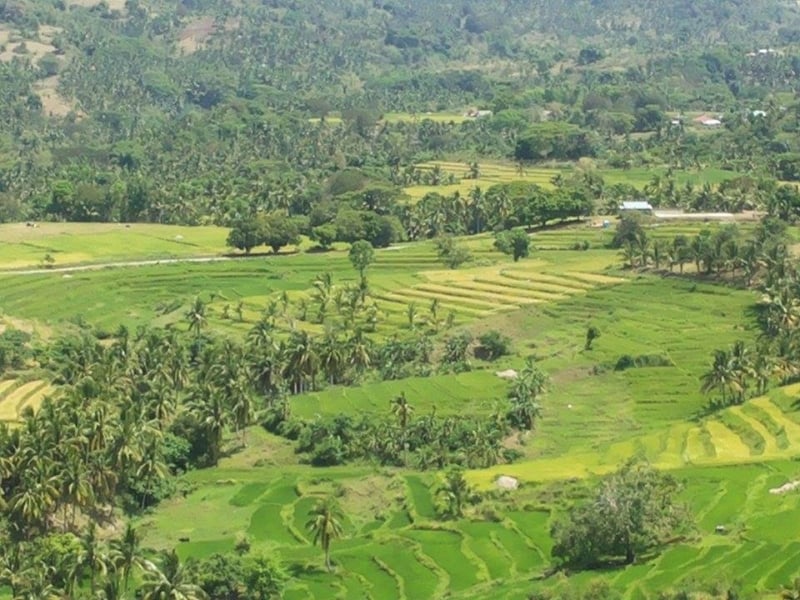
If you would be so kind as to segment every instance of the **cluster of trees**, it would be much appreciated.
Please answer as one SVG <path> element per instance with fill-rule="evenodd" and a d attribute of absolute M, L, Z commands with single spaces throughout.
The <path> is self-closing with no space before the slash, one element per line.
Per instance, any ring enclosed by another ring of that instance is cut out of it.
<path fill-rule="evenodd" d="M 559 186 L 551 191 L 533 183 L 520 182 L 492 185 L 485 192 L 477 186 L 466 197 L 458 193 L 448 196 L 435 193 L 429 193 L 412 206 L 401 206 L 398 215 L 409 239 L 421 239 L 446 235 L 463 235 L 508 230 L 518 227 L 531 228 L 553 222 L 562 222 L 586 217 L 594 212 L 596 190 L 589 189 L 582 177 L 573 181 L 559 181 Z"/>
<path fill-rule="evenodd" d="M 276 254 L 283 246 L 299 244 L 300 240 L 298 223 L 290 217 L 278 214 L 270 214 L 266 215 L 257 215 L 244 219 L 240 219 L 234 223 L 227 239 L 228 246 L 242 250 L 248 255 L 253 248 L 264 245 L 270 248 Z"/>
<path fill-rule="evenodd" d="M 473 417 L 439 417 L 434 412 L 416 418 L 413 404 L 402 394 L 391 402 L 391 419 L 372 415 L 357 419 L 344 415 L 328 419 L 307 420 L 293 419 L 282 421 L 271 419 L 265 424 L 277 433 L 297 440 L 297 451 L 308 454 L 310 463 L 316 466 L 332 466 L 354 461 L 374 461 L 381 465 L 408 466 L 421 470 L 440 469 L 450 465 L 460 465 L 470 468 L 484 468 L 519 457 L 517 452 L 507 450 L 502 446 L 503 441 L 512 431 L 506 412 L 499 406 L 497 412 L 489 418 Z"/>
<path fill-rule="evenodd" d="M 621 561 L 625 564 L 631 564 L 643 553 L 660 548 L 691 530 L 693 525 L 688 509 L 677 501 L 680 486 L 673 477 L 663 474 L 644 463 L 630 461 L 613 474 L 603 479 L 588 501 L 575 506 L 554 524 L 551 532 L 554 542 L 552 554 L 562 567 L 583 569 L 596 567 Z"/>
<path fill-rule="evenodd" d="M 644 188 L 643 192 L 653 206 L 678 208 L 691 212 L 727 212 L 736 213 L 745 210 L 762 210 L 786 220 L 796 218 L 800 200 L 800 195 L 796 187 L 779 184 L 775 178 L 767 177 L 738 176 L 725 180 L 715 187 L 708 183 L 698 186 L 689 181 L 682 186 L 676 183 L 674 173 L 671 169 L 664 175 L 654 175 Z"/>
<path fill-rule="evenodd" d="M 165 598 L 179 598 L 185 600 L 205 600 L 212 599 L 268 600 L 281 597 L 293 577 L 274 553 L 269 555 L 250 552 L 250 544 L 246 538 L 239 539 L 233 553 L 213 555 L 206 559 L 181 561 L 174 551 L 156 553 L 143 547 L 137 530 L 129 524 L 119 537 L 109 539 L 93 523 L 76 532 L 51 532 L 30 541 L 6 543 L 0 548 L 0 585 L 9 588 L 12 598 L 52 598 L 101 599 L 139 598 L 143 600 L 161 600 Z M 308 528 L 315 544 L 319 544 L 325 553 L 326 564 L 330 565 L 329 554 L 332 540 L 340 537 L 342 516 L 337 507 L 329 499 L 323 499 L 310 510 Z"/>
<path fill-rule="evenodd" d="M 510 383 L 506 405 L 499 404 L 488 418 L 472 417 L 438 417 L 435 410 L 426 416 L 415 417 L 415 408 L 403 392 L 391 401 L 391 418 L 384 419 L 371 415 L 356 419 L 343 414 L 327 420 L 318 418 L 314 420 L 293 419 L 284 413 L 269 412 L 264 423 L 268 429 L 297 441 L 297 450 L 308 454 L 311 464 L 319 466 L 332 466 L 354 460 L 376 461 L 383 465 L 412 466 L 418 469 L 440 469 L 452 464 L 472 468 L 483 468 L 516 458 L 518 453 L 503 447 L 503 441 L 514 431 L 533 431 L 541 414 L 540 400 L 548 384 L 548 378 L 530 358 L 525 367 Z"/>
<path fill-rule="evenodd" d="M 702 377 L 701 392 L 719 395 L 713 406 L 724 406 L 743 403 L 747 398 L 764 394 L 773 380 L 787 384 L 800 376 L 800 366 L 796 359 L 797 327 L 800 322 L 798 272 L 790 252 L 786 221 L 767 214 L 749 236 L 744 236 L 736 225 L 722 225 L 713 230 L 703 229 L 693 237 L 678 234 L 671 241 L 660 238 L 652 239 L 641 218 L 634 216 L 624 216 L 619 222 L 612 244 L 620 248 L 626 265 L 633 268 L 653 267 L 659 269 L 665 266 L 671 271 L 676 267 L 683 273 L 685 264 L 693 264 L 697 273 L 759 290 L 763 294 L 757 308 L 758 322 L 762 330 L 760 338 L 752 345 L 740 340 L 730 348 L 715 351 L 711 366 Z"/>
<path fill-rule="evenodd" d="M 694 236 L 679 234 L 671 240 L 651 236 L 642 218 L 634 215 L 626 215 L 621 218 L 612 241 L 612 246 L 620 249 L 625 265 L 631 268 L 645 268 L 652 265 L 657 270 L 666 267 L 672 272 L 676 267 L 683 275 L 685 264 L 693 265 L 696 273 L 718 277 L 727 276 L 749 287 L 765 276 L 770 282 L 775 276 L 770 271 L 770 265 L 783 264 L 788 260 L 788 249 L 785 237 L 785 224 L 781 221 L 768 217 L 757 226 L 752 237 L 746 238 L 735 224 L 721 225 L 713 230 L 705 228 Z"/>
<path fill-rule="evenodd" d="M 368 241 L 373 247 L 385 247 L 396 241 L 476 234 L 488 231 L 507 231 L 519 227 L 528 229 L 554 222 L 580 219 L 593 213 L 596 194 L 602 193 L 602 182 L 593 175 L 578 175 L 568 181 L 559 181 L 559 188 L 548 190 L 537 185 L 522 182 L 492 185 L 485 193 L 478 186 L 465 197 L 457 193 L 447 196 L 431 192 L 414 204 L 403 200 L 399 190 L 373 189 L 337 197 L 317 204 L 305 215 L 287 216 L 286 212 L 253 213 L 232 220 L 228 245 L 247 252 L 260 245 L 270 246 L 274 252 L 286 245 L 298 243 L 298 234 L 307 235 L 325 250 L 335 242 Z M 589 189 L 589 182 L 598 187 Z"/>
<path fill-rule="evenodd" d="M 780 364 L 774 361 L 768 348 L 762 346 L 753 352 L 743 341 L 737 341 L 731 348 L 715 351 L 711 369 L 702 376 L 701 392 L 705 393 L 718 392 L 721 400 L 717 405 L 722 407 L 734 404 L 741 404 L 751 395 L 761 395 L 765 393 L 772 377 L 778 374 L 783 381 L 792 375 L 792 364 Z"/>
<path fill-rule="evenodd" d="M 748 282 L 762 292 L 762 296 L 757 306 L 757 320 L 762 332 L 752 347 L 742 341 L 738 341 L 729 349 L 720 349 L 715 352 L 711 366 L 702 379 L 702 390 L 706 393 L 719 393 L 719 406 L 742 403 L 749 397 L 765 393 L 770 383 L 776 381 L 785 384 L 795 381 L 800 377 L 800 364 L 797 360 L 800 316 L 800 274 L 788 248 L 789 241 L 784 223 L 767 217 L 754 232 L 753 242 L 761 251 L 757 254 L 758 269 L 756 277 L 748 277 Z"/>
<path fill-rule="evenodd" d="M 415 170 L 413 165 L 438 157 L 461 155 L 470 163 L 469 177 L 478 178 L 477 157 L 567 161 L 591 155 L 611 166 L 668 165 L 680 168 L 711 164 L 783 180 L 797 178 L 796 106 L 781 107 L 769 98 L 775 91 L 789 91 L 800 67 L 800 58 L 791 51 L 749 58 L 742 49 L 759 38 L 768 47 L 780 33 L 760 18 L 758 28 L 741 26 L 752 15 L 749 6 L 737 5 L 704 30 L 685 31 L 716 11 L 710 6 L 679 26 L 681 42 L 653 35 L 661 26 L 620 26 L 625 8 L 593 4 L 583 13 L 570 6 L 505 7 L 503 19 L 470 1 L 456 19 L 438 7 L 343 2 L 301 10 L 288 1 L 234 7 L 213 2 L 86 9 L 18 0 L 2 14 L 23 38 L 53 42 L 54 52 L 38 59 L 13 42 L 13 61 L 0 65 L 4 160 L 0 168 L 0 219 L 139 220 L 178 223 L 214 222 L 229 225 L 242 215 L 285 210 L 302 215 L 328 196 L 330 176 L 352 168 L 367 169 L 378 179 L 404 186 L 412 182 L 447 183 L 453 175 Z M 656 200 L 698 208 L 747 206 L 759 201 L 735 189 L 695 191 L 680 199 L 670 176 L 655 184 Z M 668 110 L 725 112 L 724 127 L 710 137 L 670 123 Z M 424 118 L 427 111 L 488 107 L 493 115 L 457 123 Z M 46 115 L 38 84 L 56 74 L 64 107 Z M 559 45 L 532 45 L 522 33 L 561 24 L 568 13 L 568 27 L 557 30 Z M 207 39 L 192 52 L 183 52 L 176 43 L 206 18 L 210 24 Z M 638 53 L 661 50 L 627 69 L 608 68 L 607 60 L 621 50 Z M 710 50 L 698 41 L 708 35 L 737 40 L 737 45 Z M 658 2 L 653 23 L 669 23 L 681 11 Z M 405 111 L 417 117 L 399 121 L 379 118 L 388 111 Z M 795 14 L 771 6 L 784 24 L 795 22 Z M 464 56 L 487 69 L 463 71 L 460 66 Z M 589 43 L 573 31 L 584 28 L 598 35 Z M 655 132 L 643 139 L 629 136 L 633 131 Z M 57 28 L 57 35 L 47 35 L 44 25 Z"/>
<path fill-rule="evenodd" d="M 136 530 L 129 525 L 120 537 L 107 541 L 102 541 L 96 525 L 92 523 L 79 533 L 52 533 L 27 542 L 4 543 L 0 550 L 0 584 L 8 588 L 14 598 L 123 598 L 133 594 L 144 600 L 155 600 L 161 598 L 184 598 L 188 600 L 200 600 L 207 597 L 174 552 L 150 559 L 145 554 Z M 243 597 L 255 599 L 260 597 L 254 593 Z"/>
<path fill-rule="evenodd" d="M 31 345 L 31 334 L 12 327 L 7 327 L 0 335 L 0 376 L 9 371 L 23 369 L 33 356 Z"/>

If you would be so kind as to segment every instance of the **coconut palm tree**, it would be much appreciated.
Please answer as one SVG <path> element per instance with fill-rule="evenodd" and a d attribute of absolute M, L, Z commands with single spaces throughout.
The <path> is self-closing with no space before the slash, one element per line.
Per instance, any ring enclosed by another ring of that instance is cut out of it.
<path fill-rule="evenodd" d="M 162 448 L 157 437 L 149 441 L 144 447 L 142 454 L 142 458 L 136 470 L 136 475 L 140 480 L 144 482 L 144 492 L 141 498 L 141 509 L 145 508 L 148 496 L 150 495 L 157 481 L 166 478 L 169 472 L 166 464 L 164 463 L 161 450 Z"/>
<path fill-rule="evenodd" d="M 140 589 L 142 600 L 206 600 L 208 595 L 198 586 L 190 582 L 185 568 L 181 565 L 177 555 L 174 551 L 163 556 L 161 568 L 149 561 L 144 561 L 144 579 Z"/>
<path fill-rule="evenodd" d="M 333 385 L 341 380 L 342 372 L 345 361 L 345 347 L 342 341 L 333 330 L 329 328 L 318 345 L 317 352 L 319 358 L 320 366 L 328 382 Z"/>
<path fill-rule="evenodd" d="M 224 432 L 228 422 L 228 410 L 222 393 L 208 384 L 199 384 L 191 391 L 186 405 L 189 410 L 205 428 L 208 441 L 212 464 L 216 464 L 219 460 Z"/>
<path fill-rule="evenodd" d="M 76 454 L 70 454 L 65 465 L 58 475 L 61 499 L 63 503 L 64 515 L 66 521 L 67 506 L 71 506 L 71 517 L 69 521 L 70 527 L 74 527 L 77 508 L 87 506 L 93 497 L 93 491 L 89 483 L 86 471 L 86 463 Z"/>
<path fill-rule="evenodd" d="M 247 446 L 246 436 L 247 428 L 252 422 L 254 415 L 254 410 L 249 382 L 246 377 L 246 372 L 240 370 L 239 374 L 235 379 L 230 387 L 229 394 L 229 401 L 232 410 L 234 423 L 237 431 L 240 434 L 242 445 Z"/>
<path fill-rule="evenodd" d="M 442 510 L 443 514 L 449 518 L 459 518 L 463 516 L 463 507 L 471 492 L 470 488 L 464 477 L 463 470 L 457 467 L 454 467 L 446 473 L 444 482 L 437 488 L 436 493 L 443 505 Z"/>
<path fill-rule="evenodd" d="M 135 567 L 142 567 L 144 563 L 140 549 L 140 538 L 135 528 L 129 522 L 121 538 L 116 539 L 111 542 L 110 560 L 115 570 L 121 572 L 123 581 L 123 590 L 128 591 L 130 575 L 132 571 Z"/>
<path fill-rule="evenodd" d="M 731 363 L 730 367 L 733 377 L 736 377 L 738 392 L 736 397 L 737 403 L 742 403 L 748 387 L 749 380 L 755 377 L 755 372 L 752 357 L 749 350 L 742 341 L 737 341 L 731 349 L 730 358 Z"/>
<path fill-rule="evenodd" d="M 701 377 L 701 392 L 707 394 L 713 391 L 718 391 L 721 395 L 723 403 L 727 402 L 729 396 L 736 396 L 741 392 L 740 383 L 731 367 L 731 357 L 729 352 L 725 350 L 717 350 L 714 354 L 714 358 L 711 369 Z"/>
<path fill-rule="evenodd" d="M 391 401 L 392 414 L 396 417 L 399 426 L 404 435 L 407 429 L 409 421 L 414 411 L 414 407 L 408 402 L 404 392 L 403 392 Z"/>
<path fill-rule="evenodd" d="M 298 394 L 306 391 L 307 387 L 314 388 L 318 369 L 318 356 L 311 337 L 306 331 L 293 331 L 286 345 L 284 375 L 292 384 L 294 393 Z"/>
<path fill-rule="evenodd" d="M 356 373 L 360 374 L 370 367 L 372 360 L 372 347 L 368 338 L 358 329 L 347 342 L 348 354 L 348 363 L 355 369 Z"/>
<path fill-rule="evenodd" d="M 185 315 L 187 321 L 189 326 L 189 330 L 193 332 L 196 338 L 200 337 L 202 330 L 207 326 L 206 305 L 198 295 L 194 300 L 191 306 Z"/>
<path fill-rule="evenodd" d="M 325 554 L 325 564 L 328 571 L 332 571 L 332 565 L 330 559 L 330 550 L 332 541 L 341 537 L 343 532 L 342 523 L 343 517 L 341 511 L 332 498 L 328 497 L 319 501 L 312 509 L 309 514 L 309 519 L 306 524 L 306 527 L 313 537 L 312 542 L 315 545 L 319 544 Z"/>
<path fill-rule="evenodd" d="M 73 569 L 70 577 L 72 581 L 72 588 L 74 589 L 75 584 L 79 584 L 88 571 L 91 592 L 94 597 L 96 589 L 97 577 L 99 575 L 106 576 L 110 562 L 108 557 L 101 546 L 97 536 L 97 530 L 95 522 L 90 522 L 80 540 L 80 545 Z"/>
<path fill-rule="evenodd" d="M 540 370 L 532 359 L 528 359 L 526 366 L 511 383 L 508 394 L 511 405 L 509 416 L 512 423 L 527 430 L 534 430 L 536 419 L 541 416 L 541 409 L 538 399 L 545 390 L 547 385 L 548 379 L 545 373 Z"/>
<path fill-rule="evenodd" d="M 52 469 L 46 464 L 44 458 L 39 458 L 31 461 L 24 470 L 20 470 L 22 476 L 21 480 L 9 502 L 12 516 L 16 523 L 23 531 L 30 532 L 31 528 L 41 528 L 47 531 L 49 518 L 55 508 L 59 496 L 58 477 L 52 473 Z"/>

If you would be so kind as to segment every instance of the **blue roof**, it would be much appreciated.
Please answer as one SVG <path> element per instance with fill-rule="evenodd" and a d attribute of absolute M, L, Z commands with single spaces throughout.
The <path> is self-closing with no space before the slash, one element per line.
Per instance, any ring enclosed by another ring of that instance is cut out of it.
<path fill-rule="evenodd" d="M 623 210 L 652 210 L 652 206 L 646 201 L 626 201 L 621 204 L 620 208 Z"/>

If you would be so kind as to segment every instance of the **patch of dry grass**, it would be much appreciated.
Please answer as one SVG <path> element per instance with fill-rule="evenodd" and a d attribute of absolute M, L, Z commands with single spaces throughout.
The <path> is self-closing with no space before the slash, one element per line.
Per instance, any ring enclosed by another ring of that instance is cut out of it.
<path fill-rule="evenodd" d="M 73 113 L 82 116 L 74 103 L 62 97 L 57 91 L 59 81 L 58 76 L 52 76 L 39 81 L 34 85 L 34 89 L 40 97 L 42 104 L 42 109 L 45 115 L 52 116 L 63 117 Z"/>
<path fill-rule="evenodd" d="M 77 6 L 87 8 L 91 8 L 100 4 L 100 0 L 66 0 L 66 4 L 69 6 Z M 125 0 L 105 0 L 105 2 L 111 10 L 116 10 L 123 11 L 125 8 Z"/>

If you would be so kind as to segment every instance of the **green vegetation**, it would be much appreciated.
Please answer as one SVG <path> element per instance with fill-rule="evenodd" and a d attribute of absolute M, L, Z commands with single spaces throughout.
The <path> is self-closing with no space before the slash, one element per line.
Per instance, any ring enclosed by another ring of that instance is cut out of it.
<path fill-rule="evenodd" d="M 800 230 L 800 112 L 795 83 L 800 72 L 800 6 L 791 0 L 507 3 L 339 0 L 317 3 L 198 0 L 0 0 L 0 598 L 259 599 L 711 599 L 797 597 L 800 427 L 800 273 L 796 256 Z"/>
<path fill-rule="evenodd" d="M 610 230 L 576 227 L 533 233 L 536 258 L 510 262 L 491 249 L 492 238 L 457 240 L 482 260 L 481 265 L 437 272 L 437 249 L 427 244 L 373 253 L 365 301 L 406 288 L 431 293 L 439 288 L 414 281 L 434 280 L 443 285 L 431 310 L 419 310 L 410 323 L 405 310 L 382 318 L 374 335 L 382 346 L 357 382 L 349 375 L 289 380 L 290 387 L 327 386 L 287 398 L 279 391 L 265 408 L 243 396 L 221 371 L 207 382 L 222 394 L 181 392 L 189 414 L 213 414 L 171 461 L 192 465 L 220 461 L 217 468 L 190 471 L 185 477 L 186 498 L 165 499 L 155 512 L 135 516 L 139 509 L 173 493 L 154 482 L 132 489 L 128 509 L 144 528 L 144 544 L 155 551 L 176 546 L 194 580 L 210 590 L 211 580 L 199 578 L 218 553 L 228 557 L 246 536 L 247 558 L 280 549 L 278 562 L 263 568 L 292 594 L 324 596 L 332 589 L 358 589 L 368 594 L 455 593 L 472 598 L 498 577 L 504 577 L 509 591 L 520 590 L 522 578 L 549 568 L 550 529 L 567 507 L 553 498 L 581 497 L 583 491 L 559 492 L 559 480 L 612 471 L 630 456 L 641 456 L 657 467 L 677 471 L 702 532 L 686 546 L 666 547 L 657 561 L 653 587 L 643 582 L 639 589 L 659 591 L 690 579 L 682 570 L 669 570 L 673 553 L 692 551 L 679 564 L 715 551 L 713 527 L 737 528 L 733 503 L 723 514 L 720 501 L 732 471 L 722 470 L 712 491 L 692 475 L 703 466 L 770 460 L 783 475 L 756 479 L 761 490 L 791 481 L 791 463 L 773 462 L 790 458 L 800 444 L 800 421 L 780 397 L 761 398 L 692 423 L 705 405 L 699 386 L 707 358 L 719 344 L 732 344 L 761 322 L 751 312 L 758 295 L 719 283 L 645 275 L 634 279 L 613 268 L 617 251 L 602 248 L 615 234 Z M 5 276 L 10 290 L 5 309 L 39 328 L 101 332 L 126 319 L 131 326 L 147 321 L 155 284 L 182 301 L 173 305 L 169 324 L 189 344 L 223 332 L 249 338 L 252 349 L 243 354 L 227 341 L 227 374 L 263 360 L 258 323 L 266 317 L 273 322 L 273 336 L 294 346 L 291 322 L 308 327 L 308 343 L 323 342 L 325 325 L 342 322 L 332 301 L 319 329 L 313 327 L 327 286 L 333 294 L 338 280 L 359 282 L 347 252 L 335 252 L 193 265 L 160 265 L 92 271 L 81 274 L 83 294 L 105 304 L 105 311 L 87 312 L 81 320 L 22 300 L 66 279 L 56 274 Z M 415 440 L 448 425 L 448 415 L 474 415 L 463 431 L 487 430 L 487 419 L 505 419 L 520 431 L 512 451 L 483 449 L 470 437 L 463 459 L 456 445 L 442 464 L 475 465 L 511 461 L 491 469 L 437 476 L 409 474 L 443 460 Z M 338 507 L 336 534 L 329 537 L 331 576 L 307 568 L 304 575 L 283 577 L 280 565 L 315 564 L 307 523 L 318 499 L 333 496 Z M 404 337 L 431 336 L 442 372 L 408 377 L 431 360 L 396 371 Z M 56 384 L 77 376 L 63 346 L 45 366 Z M 100 290 L 123 278 L 136 293 L 116 312 Z M 533 485 L 506 497 L 489 491 L 500 473 Z M 42 378 L 23 384 L 10 379 L 2 388 L 3 405 L 16 389 L 44 391 Z M 443 305 L 452 305 L 464 321 L 460 332 L 439 321 Z M 776 589 L 783 583 L 753 573 L 745 589 Z M 659 240 L 700 228 L 681 224 L 651 230 Z M 614 590 L 642 566 L 639 561 L 606 581 Z M 753 551 L 767 560 L 773 541 L 741 546 L 742 557 Z M 480 317 L 466 309 L 489 294 L 498 298 Z M 223 303 L 234 305 L 233 289 L 244 304 L 241 316 L 222 314 Z M 262 411 L 265 424 L 281 438 L 249 425 L 254 410 Z M 171 419 L 170 435 L 188 436 L 189 421 Z M 400 472 L 379 473 L 363 461 L 399 465 Z M 338 464 L 321 477 L 297 459 L 316 464 Z M 515 379 L 506 382 L 493 373 L 507 366 L 516 369 Z M 175 414 L 174 404 L 153 403 L 154 414 Z M 399 544 L 407 548 L 411 563 L 386 550 Z M 590 250 L 570 250 L 576 238 L 592 239 Z M 586 351 L 587 326 L 603 332 Z M 363 440 L 370 453 L 362 457 L 350 438 Z M 619 371 L 614 368 L 627 355 L 632 367 Z M 308 325 L 297 316 L 307 299 Z M 15 400 L 12 421 L 25 419 Z M 400 441 L 399 445 L 375 446 L 372 440 Z M 255 568 L 249 558 L 231 570 Z M 324 265 L 334 270 L 329 278 L 317 275 Z M 535 361 L 525 359 L 523 348 L 533 348 Z M 188 286 L 187 270 L 202 280 Z M 600 392 L 607 400 L 601 408 L 594 400 Z M 621 416 L 627 423 L 627 435 L 619 430 Z M 502 298 L 518 303 L 503 309 Z M 351 417 L 368 414 L 362 425 Z M 740 556 L 729 538 L 731 556 Z M 473 287 L 481 296 L 463 295 Z M 284 292 L 292 293 L 282 310 Z"/>

